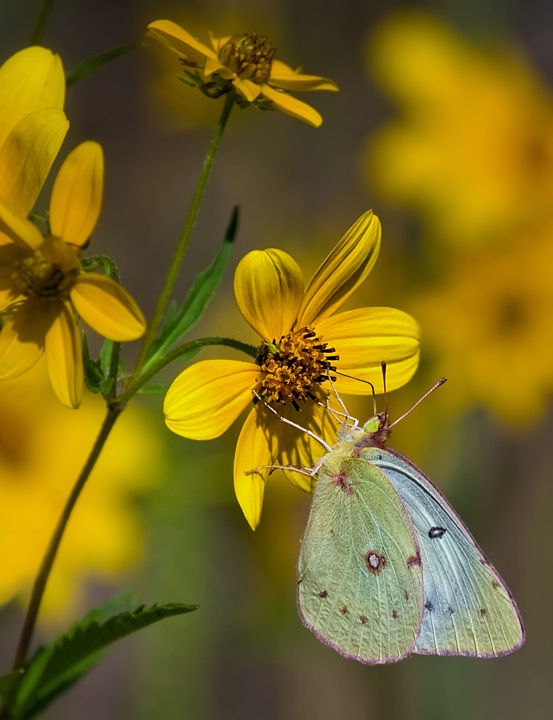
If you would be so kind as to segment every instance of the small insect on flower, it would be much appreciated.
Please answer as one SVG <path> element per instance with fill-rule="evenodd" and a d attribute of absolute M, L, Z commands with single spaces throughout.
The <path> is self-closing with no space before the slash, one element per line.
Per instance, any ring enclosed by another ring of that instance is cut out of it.
<path fill-rule="evenodd" d="M 309 436 L 297 433 L 270 412 L 265 403 L 286 417 L 301 417 L 301 424 L 320 436 L 335 439 L 335 428 L 324 407 L 331 378 L 342 393 L 366 394 L 370 387 L 345 376 L 352 375 L 382 387 L 380 361 L 385 357 L 390 369 L 390 386 L 395 389 L 406 383 L 416 370 L 419 354 L 419 328 L 414 319 L 401 311 L 388 308 L 363 308 L 336 313 L 339 308 L 367 277 L 375 264 L 380 247 L 381 231 L 379 219 L 368 211 L 348 231 L 324 261 L 306 287 L 300 267 L 287 253 L 276 249 L 249 252 L 238 264 L 234 284 L 236 301 L 243 316 L 261 338 L 256 361 L 210 360 L 199 362 L 184 370 L 171 385 L 164 401 L 165 422 L 173 432 L 190 439 L 207 440 L 221 435 L 246 408 L 250 408 L 237 444 L 234 466 L 235 493 L 247 520 L 254 530 L 259 522 L 268 470 L 250 470 L 271 465 L 311 466 L 320 452 L 317 444 Z M 313 480 L 297 473 L 289 473 L 290 480 L 308 492 L 313 492 Z"/>
<path fill-rule="evenodd" d="M 308 105 L 289 95 L 286 91 L 324 90 L 338 91 L 335 81 L 322 77 L 302 74 L 275 58 L 276 49 L 268 39 L 254 32 L 245 32 L 222 38 L 211 37 L 211 48 L 201 43 L 177 24 L 168 20 L 159 20 L 148 24 L 148 35 L 164 44 L 180 56 L 186 74 L 182 79 L 190 85 L 199 87 L 207 96 L 217 98 L 232 91 L 236 91 L 236 102 L 242 106 L 254 104 L 263 109 L 275 109 L 317 127 L 323 122 L 320 114 Z"/>

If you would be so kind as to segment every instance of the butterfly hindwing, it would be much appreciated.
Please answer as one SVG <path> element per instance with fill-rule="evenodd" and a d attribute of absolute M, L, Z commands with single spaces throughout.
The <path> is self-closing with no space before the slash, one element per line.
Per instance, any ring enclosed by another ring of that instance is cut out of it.
<path fill-rule="evenodd" d="M 344 656 L 369 664 L 392 662 L 412 653 L 420 630 L 423 606 L 421 559 L 418 543 L 412 522 L 398 493 L 382 470 L 362 458 L 352 456 L 350 443 L 344 442 L 336 446 L 323 460 L 317 475 L 317 486 L 299 561 L 298 604 L 302 620 L 324 643 L 333 647 Z"/>
<path fill-rule="evenodd" d="M 362 451 L 362 456 L 385 474 L 399 494 L 415 527 L 422 562 L 424 595 L 424 613 L 419 635 L 416 641 L 414 652 L 424 654 L 454 654 L 484 657 L 496 657 L 513 651 L 523 643 L 524 635 L 519 614 L 513 599 L 503 581 L 484 555 L 459 517 L 442 494 L 424 474 L 404 456 L 393 449 L 367 448 Z"/>

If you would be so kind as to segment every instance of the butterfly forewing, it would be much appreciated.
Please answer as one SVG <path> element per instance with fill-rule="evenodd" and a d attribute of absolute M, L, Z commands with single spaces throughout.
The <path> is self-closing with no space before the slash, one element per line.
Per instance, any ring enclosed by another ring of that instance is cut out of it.
<path fill-rule="evenodd" d="M 422 611 L 422 578 L 419 547 L 411 520 L 398 494 L 384 473 L 369 462 L 351 455 L 351 444 L 343 448 L 337 447 L 325 457 L 317 476 L 317 484 L 299 563 L 298 604 L 303 623 L 325 643 L 333 647 L 344 656 L 366 663 L 383 663 L 395 661 L 412 653 L 420 630 Z"/>
<path fill-rule="evenodd" d="M 384 472 L 399 494 L 410 516 L 416 531 L 422 564 L 424 595 L 424 615 L 414 651 L 423 654 L 456 654 L 483 657 L 496 657 L 513 651 L 522 645 L 524 635 L 519 614 L 513 599 L 504 582 L 489 562 L 449 503 L 428 478 L 404 456 L 391 449 L 368 448 L 362 451 L 362 456 Z"/>

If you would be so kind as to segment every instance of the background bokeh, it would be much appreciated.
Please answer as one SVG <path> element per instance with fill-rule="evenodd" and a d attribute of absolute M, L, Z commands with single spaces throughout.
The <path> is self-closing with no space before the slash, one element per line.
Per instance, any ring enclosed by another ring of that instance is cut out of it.
<path fill-rule="evenodd" d="M 171 720 L 336 718 L 547 718 L 553 704 L 551 669 L 553 587 L 551 395 L 553 385 L 553 12 L 547 0 L 437 0 L 433 2 L 268 0 L 156 1 L 58 0 L 43 40 L 71 69 L 85 57 L 141 37 L 147 22 L 167 16 L 206 40 L 208 28 L 220 34 L 252 29 L 272 37 L 283 60 L 339 82 L 340 94 L 312 93 L 303 97 L 323 114 L 325 124 L 317 130 L 278 113 L 235 111 L 216 165 L 178 289 L 183 294 L 194 274 L 212 258 L 234 204 L 240 204 L 241 219 L 234 264 L 251 248 L 276 246 L 293 253 L 309 276 L 344 231 L 369 207 L 383 220 L 383 249 L 376 269 L 354 303 L 397 306 L 417 316 L 423 332 L 421 367 L 413 383 L 389 397 L 392 418 L 398 416 L 444 374 L 450 381 L 394 429 L 393 445 L 424 468 L 449 497 L 514 592 L 525 622 L 528 641 L 518 653 L 496 661 L 415 656 L 394 666 L 368 668 L 341 658 L 302 627 L 295 609 L 295 565 L 311 499 L 275 476 L 267 491 L 261 527 L 253 534 L 239 511 L 232 489 L 232 458 L 238 427 L 209 444 L 185 441 L 164 430 L 159 398 L 145 399 L 113 439 L 112 459 L 100 473 L 98 494 L 85 492 L 73 520 L 89 545 L 69 536 L 60 556 L 61 576 L 39 632 L 46 639 L 94 604 L 131 587 L 146 601 L 200 603 L 198 612 L 162 623 L 118 644 L 98 668 L 46 714 L 47 718 Z M 115 257 L 126 286 L 150 315 L 187 208 L 219 106 L 175 81 L 175 58 L 157 46 L 127 55 L 69 91 L 66 110 L 72 125 L 61 156 L 85 138 L 101 141 L 106 153 L 106 192 L 103 215 L 93 240 L 95 250 Z M 30 583 L 20 560 L 33 564 L 32 542 L 38 541 L 36 502 L 44 503 L 43 521 L 52 520 L 62 481 L 70 486 L 78 452 L 84 457 L 96 410 L 86 406 L 70 421 L 44 397 L 43 389 L 30 396 L 15 421 L 12 401 L 0 402 L 0 545 L 6 558 L 0 569 L 0 654 L 3 672 L 8 670 L 23 612 L 13 596 L 25 596 Z M 232 269 L 196 335 L 225 333 L 253 343 L 255 339 L 232 304 Z M 2 60 L 26 44 L 38 7 L 36 0 L 0 4 Z M 25 475 L 27 458 L 45 457 L 43 477 Z M 348 403 L 361 419 L 373 412 L 368 398 Z M 2 399 L 23 391 L 2 385 Z M 113 555 L 104 547 L 113 536 Z"/>

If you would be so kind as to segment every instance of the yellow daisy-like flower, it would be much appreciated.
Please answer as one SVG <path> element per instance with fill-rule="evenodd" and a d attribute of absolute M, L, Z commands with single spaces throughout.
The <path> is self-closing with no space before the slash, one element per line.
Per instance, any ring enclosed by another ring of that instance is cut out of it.
<path fill-rule="evenodd" d="M 79 413 L 74 413 L 61 405 L 52 395 L 44 367 L 39 363 L 24 376 L 3 382 L 0 394 L 0 503 L 3 512 L 0 527 L 0 550 L 3 560 L 0 570 L 0 606 L 15 599 L 27 606 L 30 591 L 44 552 L 70 490 L 90 451 L 90 438 L 95 436 L 105 413 L 105 404 L 99 396 L 87 393 Z M 144 530 L 141 516 L 134 500 L 156 484 L 163 471 L 164 457 L 162 445 L 148 416 L 142 409 L 133 406 L 127 409 L 114 430 L 86 487 L 86 501 L 79 505 L 77 518 L 70 522 L 50 578 L 41 611 L 40 622 L 60 619 L 64 613 L 76 611 L 84 593 L 84 581 L 91 576 L 112 582 L 141 560 L 144 549 Z"/>
<path fill-rule="evenodd" d="M 63 405 L 74 408 L 80 405 L 83 383 L 82 341 L 77 322 L 79 316 L 100 334 L 114 341 L 129 341 L 139 338 L 145 330 L 145 320 L 135 301 L 119 284 L 103 274 L 80 272 L 80 251 L 86 244 L 97 222 L 101 205 L 103 181 L 103 154 L 100 145 L 87 141 L 70 153 L 61 167 L 53 187 L 49 217 L 50 233 L 44 237 L 33 223 L 15 212 L 0 199 L 0 231 L 7 241 L 0 245 L 0 309 L 4 323 L 0 335 L 0 379 L 12 378 L 29 370 L 45 352 L 52 387 Z"/>
<path fill-rule="evenodd" d="M 545 411 L 553 391 L 553 288 L 551 281 L 553 262 L 553 226 L 543 227 L 539 235 L 522 236 L 518 244 L 501 253 L 480 254 L 477 261 L 471 257 L 457 264 L 449 279 L 445 279 L 443 286 L 412 304 L 424 329 L 426 346 L 442 370 L 446 369 L 449 380 L 448 403 L 460 409 L 472 404 L 487 407 L 503 420 L 518 425 L 533 421 Z"/>
<path fill-rule="evenodd" d="M 338 91 L 338 87 L 334 81 L 318 76 L 306 75 L 294 70 L 284 63 L 274 58 L 276 50 L 266 37 L 249 32 L 221 38 L 211 37 L 211 48 L 203 44 L 174 22 L 167 20 L 159 20 L 148 24 L 148 34 L 168 47 L 179 55 L 184 66 L 196 72 L 190 79 L 201 87 L 209 96 L 217 97 L 234 89 L 237 93 L 239 104 L 255 103 L 263 108 L 274 108 L 318 128 L 322 122 L 320 114 L 308 105 L 287 94 L 287 91 L 320 90 Z"/>
<path fill-rule="evenodd" d="M 221 360 L 202 361 L 187 368 L 174 381 L 165 397 L 164 410 L 168 427 L 177 434 L 193 439 L 205 440 L 220 436 L 249 405 L 251 410 L 242 429 L 235 454 L 234 477 L 236 496 L 248 522 L 254 530 L 260 519 L 267 470 L 260 469 L 268 465 L 311 466 L 322 448 L 307 435 L 284 423 L 261 402 L 253 402 L 255 392 L 280 414 L 330 440 L 335 429 L 324 403 L 329 394 L 331 377 L 339 393 L 363 394 L 372 392 L 371 387 L 359 380 L 369 380 L 380 393 L 383 389 L 381 362 L 387 362 L 387 385 L 390 390 L 405 384 L 415 372 L 419 355 L 419 327 L 412 317 L 398 310 L 386 308 L 364 308 L 335 313 L 370 273 L 379 253 L 381 233 L 379 219 L 368 211 L 353 225 L 318 269 L 306 288 L 300 268 L 287 253 L 274 249 L 250 252 L 239 262 L 235 277 L 235 295 L 240 312 L 262 340 L 256 362 Z M 298 473 L 289 473 L 290 479 L 305 490 L 312 491 L 312 479 Z"/>
<path fill-rule="evenodd" d="M 33 207 L 67 131 L 69 124 L 63 112 L 65 93 L 65 78 L 60 58 L 47 49 L 39 47 L 29 47 L 11 56 L 0 68 L 0 172 L 0 198 L 6 202 L 13 211 L 25 217 Z M 4 241 L 0 234 L 0 243 Z"/>
<path fill-rule="evenodd" d="M 401 107 L 401 115 L 369 139 L 367 169 L 369 182 L 392 200 L 407 203 L 421 211 L 436 239 L 462 250 L 496 246 L 509 236 L 515 243 L 522 228 L 550 218 L 553 205 L 553 105 L 551 92 L 519 49 L 504 44 L 485 47 L 469 42 L 445 24 L 423 12 L 404 12 L 391 17 L 379 26 L 368 47 L 372 74 Z"/>

